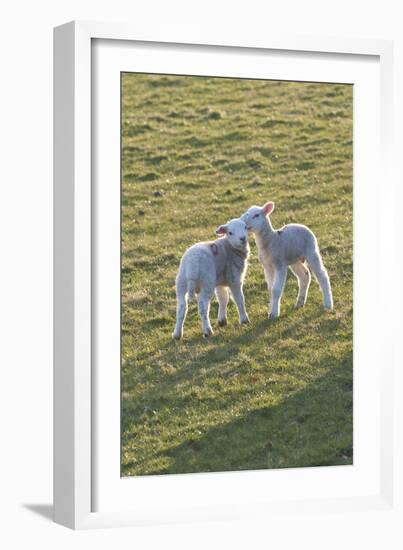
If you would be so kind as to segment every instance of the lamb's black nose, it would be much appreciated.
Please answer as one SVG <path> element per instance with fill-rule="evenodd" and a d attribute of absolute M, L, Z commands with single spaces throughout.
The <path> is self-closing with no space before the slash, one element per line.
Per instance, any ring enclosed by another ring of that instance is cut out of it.
<path fill-rule="evenodd" d="M 243 244 L 244 243 L 246 242 L 246 237 L 241 237 L 240 240 Z"/>

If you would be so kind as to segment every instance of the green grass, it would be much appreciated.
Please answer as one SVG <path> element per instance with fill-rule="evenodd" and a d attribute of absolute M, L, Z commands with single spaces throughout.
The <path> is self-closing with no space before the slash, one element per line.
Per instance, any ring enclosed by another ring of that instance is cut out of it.
<path fill-rule="evenodd" d="M 344 85 L 131 74 L 123 74 L 122 87 L 122 476 L 136 475 L 352 464 L 352 439 L 352 249 L 352 86 Z M 200 240 L 214 239 L 214 228 L 253 205 L 273 200 L 277 206 L 271 218 L 275 227 L 291 222 L 305 223 L 316 233 L 333 288 L 335 311 L 329 314 L 321 310 L 322 297 L 316 281 L 312 281 L 306 308 L 294 310 L 298 284 L 290 272 L 282 303 L 281 319 L 269 322 L 267 315 L 268 294 L 252 237 L 250 265 L 244 288 L 251 325 L 239 327 L 235 305 L 230 303 L 228 327 L 220 328 L 216 324 L 217 304 L 212 302 L 211 315 L 215 336 L 203 340 L 195 303 L 191 303 L 182 342 L 171 341 L 176 305 L 174 283 L 179 261 L 187 247 Z"/>

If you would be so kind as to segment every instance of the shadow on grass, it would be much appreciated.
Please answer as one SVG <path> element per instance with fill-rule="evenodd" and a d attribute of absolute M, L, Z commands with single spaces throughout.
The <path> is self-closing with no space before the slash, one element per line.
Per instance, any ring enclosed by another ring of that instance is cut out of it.
<path fill-rule="evenodd" d="M 145 475 L 227 471 L 343 465 L 353 464 L 352 431 L 352 391 L 351 380 L 352 354 L 346 354 L 342 361 L 301 391 L 294 393 L 275 406 L 258 408 L 228 423 L 212 427 L 199 437 L 188 440 L 177 446 L 159 454 L 170 465 L 140 475 Z M 135 464 L 130 462 L 124 466 L 129 469 Z"/>
<path fill-rule="evenodd" d="M 135 469 L 143 475 L 175 473 L 221 471 L 351 464 L 353 455 L 352 446 L 352 352 L 349 346 L 342 354 L 336 357 L 325 352 L 310 360 L 312 372 L 321 372 L 302 389 L 298 391 L 298 382 L 289 384 L 287 380 L 277 379 L 274 391 L 281 395 L 281 401 L 277 405 L 257 407 L 258 399 L 254 399 L 254 409 L 228 423 L 213 426 L 204 432 L 188 433 L 184 442 L 161 452 L 152 451 L 148 458 L 163 458 L 164 467 L 153 469 L 144 462 L 125 460 L 122 473 Z M 141 420 L 145 409 L 150 410 L 164 406 L 176 408 L 187 406 L 189 398 L 179 395 L 176 388 L 178 384 L 191 383 L 192 388 L 202 388 L 206 383 L 206 376 L 232 376 L 231 370 L 222 370 L 223 362 L 230 356 L 234 358 L 241 353 L 237 369 L 242 371 L 244 358 L 253 353 L 253 341 L 264 337 L 269 347 L 282 345 L 280 340 L 295 337 L 300 326 L 317 321 L 320 314 L 320 331 L 324 348 L 329 336 L 333 336 L 341 321 L 335 314 L 319 313 L 318 308 L 314 307 L 300 315 L 297 311 L 291 322 L 290 316 L 283 322 L 281 318 L 273 322 L 266 319 L 242 329 L 242 332 L 228 333 L 227 328 L 219 330 L 227 331 L 226 339 L 219 339 L 211 346 L 212 340 L 206 341 L 206 349 L 200 350 L 200 336 L 181 343 L 165 342 L 161 349 L 165 362 L 180 365 L 168 376 L 157 377 L 152 372 L 153 384 L 135 400 L 128 398 L 124 400 L 122 443 L 124 447 L 131 439 L 131 426 Z M 271 393 L 270 381 L 258 390 Z M 246 388 L 246 392 L 253 394 L 257 388 Z M 293 374 L 298 377 L 298 364 Z M 208 406 L 217 407 L 217 402 Z"/>
<path fill-rule="evenodd" d="M 331 335 L 335 328 L 339 324 L 339 320 L 333 318 L 331 314 L 323 312 L 321 308 L 313 308 L 309 313 L 305 312 L 299 315 L 296 309 L 293 323 L 290 316 L 284 317 L 274 320 L 265 319 L 242 327 L 234 333 L 229 333 L 234 327 L 214 327 L 215 335 L 203 341 L 202 337 L 198 334 L 190 338 L 177 342 L 169 339 L 162 342 L 157 352 L 163 355 L 165 363 L 176 365 L 175 373 L 166 378 L 157 379 L 154 372 L 149 375 L 155 379 L 155 389 L 157 394 L 161 394 L 161 386 L 168 385 L 171 389 L 176 383 L 191 379 L 193 384 L 197 385 L 201 378 L 200 369 L 207 366 L 210 374 L 220 369 L 220 362 L 230 357 L 234 358 L 239 354 L 253 349 L 253 342 L 264 336 L 266 340 L 267 346 L 274 346 L 283 339 L 295 336 L 299 327 L 308 325 L 310 321 L 316 320 L 322 316 L 320 328 L 323 338 Z M 154 350 L 147 354 L 147 359 L 152 363 L 154 359 Z M 205 349 L 200 350 L 200 344 L 205 345 Z M 131 385 L 127 384 L 126 390 L 130 390 Z M 150 398 L 153 392 L 149 390 L 148 393 Z"/>

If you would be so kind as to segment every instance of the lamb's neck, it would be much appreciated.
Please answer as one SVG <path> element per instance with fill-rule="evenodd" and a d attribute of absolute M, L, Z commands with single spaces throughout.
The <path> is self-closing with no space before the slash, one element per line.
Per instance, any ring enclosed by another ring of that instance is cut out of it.
<path fill-rule="evenodd" d="M 246 244 L 244 249 L 238 249 L 232 246 L 227 238 L 226 240 L 225 238 L 225 245 L 230 253 L 234 254 L 244 260 L 248 258 L 250 250 L 248 242 L 247 244 Z"/>
<path fill-rule="evenodd" d="M 263 228 L 259 231 L 255 233 L 255 239 L 258 246 L 265 245 L 270 245 L 271 242 L 276 233 L 271 224 L 270 220 L 267 219 L 266 223 Z"/>

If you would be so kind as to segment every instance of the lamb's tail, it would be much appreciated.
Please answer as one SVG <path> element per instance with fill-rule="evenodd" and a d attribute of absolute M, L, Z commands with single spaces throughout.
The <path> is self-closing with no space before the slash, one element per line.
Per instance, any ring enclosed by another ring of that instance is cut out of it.
<path fill-rule="evenodd" d="M 190 301 L 194 299 L 195 298 L 196 286 L 196 280 L 192 279 L 188 279 L 187 287 L 188 299 Z"/>

